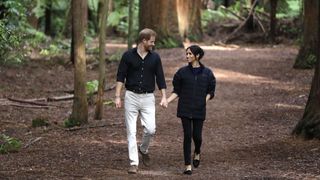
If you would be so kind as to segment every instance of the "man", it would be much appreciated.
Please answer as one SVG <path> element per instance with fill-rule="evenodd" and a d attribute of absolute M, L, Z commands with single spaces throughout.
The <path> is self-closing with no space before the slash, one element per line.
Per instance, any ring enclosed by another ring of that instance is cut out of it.
<path fill-rule="evenodd" d="M 155 119 L 155 97 L 153 93 L 155 89 L 155 82 L 163 95 L 160 104 L 162 106 L 167 107 L 166 92 L 166 85 L 161 61 L 160 57 L 157 53 L 152 51 L 155 44 L 156 33 L 152 30 L 147 28 L 142 30 L 139 34 L 138 44 L 136 48 L 131 49 L 124 53 L 121 60 L 118 68 L 115 98 L 115 103 L 117 108 L 121 108 L 121 90 L 124 83 L 126 90 L 124 100 L 125 117 L 130 165 L 128 173 L 137 174 L 139 162 L 138 151 L 142 156 L 142 161 L 147 167 L 150 163 L 150 160 L 148 152 L 149 145 L 152 137 L 155 133 L 156 126 Z M 136 138 L 136 126 L 138 114 L 141 118 L 141 123 L 144 128 L 144 132 L 141 144 L 138 148 Z"/>

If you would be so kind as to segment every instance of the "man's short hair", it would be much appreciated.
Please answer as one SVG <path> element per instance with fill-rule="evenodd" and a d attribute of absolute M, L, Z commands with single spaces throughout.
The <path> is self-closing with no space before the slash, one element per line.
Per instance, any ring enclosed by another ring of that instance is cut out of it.
<path fill-rule="evenodd" d="M 143 41 L 143 39 L 149 40 L 152 36 L 156 37 L 157 34 L 156 33 L 154 30 L 147 28 L 143 29 L 142 29 L 139 34 L 138 40 L 138 44 L 139 43 Z"/>

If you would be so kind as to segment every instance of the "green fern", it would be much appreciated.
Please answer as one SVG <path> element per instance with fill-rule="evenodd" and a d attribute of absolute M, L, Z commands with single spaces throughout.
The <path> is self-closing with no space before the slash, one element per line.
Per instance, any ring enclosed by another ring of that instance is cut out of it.
<path fill-rule="evenodd" d="M 0 153 L 3 154 L 14 152 L 18 152 L 21 147 L 21 141 L 15 138 L 7 136 L 3 134 L 0 137 Z"/>

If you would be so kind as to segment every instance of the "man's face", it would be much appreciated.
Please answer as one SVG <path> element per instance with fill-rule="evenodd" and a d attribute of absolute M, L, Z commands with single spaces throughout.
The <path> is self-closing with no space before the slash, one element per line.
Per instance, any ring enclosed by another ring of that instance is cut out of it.
<path fill-rule="evenodd" d="M 155 45 L 155 36 L 151 36 L 149 40 L 144 39 L 143 41 L 143 45 L 146 51 L 147 50 L 153 50 L 153 48 Z"/>

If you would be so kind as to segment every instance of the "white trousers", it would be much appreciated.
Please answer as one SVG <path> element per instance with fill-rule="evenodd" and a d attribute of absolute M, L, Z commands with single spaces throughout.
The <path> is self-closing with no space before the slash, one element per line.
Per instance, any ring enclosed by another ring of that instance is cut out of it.
<path fill-rule="evenodd" d="M 139 165 L 138 149 L 137 144 L 136 136 L 137 126 L 137 119 L 139 114 L 140 116 L 141 123 L 144 129 L 144 131 L 140 147 L 139 147 L 142 153 L 148 153 L 149 144 L 152 138 L 155 133 L 156 126 L 155 119 L 155 97 L 153 93 L 143 94 L 138 94 L 127 90 L 125 94 L 124 106 L 125 110 L 125 118 L 127 134 L 128 147 L 128 151 L 129 155 L 130 165 Z"/>

